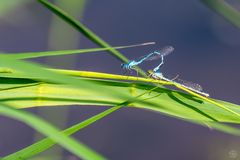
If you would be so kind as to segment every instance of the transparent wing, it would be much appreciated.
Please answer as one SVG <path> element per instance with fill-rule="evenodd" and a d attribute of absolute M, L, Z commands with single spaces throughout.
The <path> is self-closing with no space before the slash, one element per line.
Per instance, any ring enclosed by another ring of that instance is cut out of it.
<path fill-rule="evenodd" d="M 177 79 L 177 82 L 187 87 L 194 89 L 198 91 L 202 91 L 204 89 L 200 86 L 202 85 L 199 85 L 199 84 L 188 81 L 183 80 L 181 79 Z"/>
<path fill-rule="evenodd" d="M 148 61 L 155 60 L 161 58 L 162 56 L 166 56 L 168 55 L 174 51 L 174 48 L 171 46 L 166 46 L 162 48 L 151 53 L 146 56 L 145 60 Z"/>

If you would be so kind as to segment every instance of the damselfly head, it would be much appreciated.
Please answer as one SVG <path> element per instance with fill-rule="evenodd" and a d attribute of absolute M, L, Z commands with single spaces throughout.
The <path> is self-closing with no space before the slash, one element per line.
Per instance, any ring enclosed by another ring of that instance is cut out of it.
<path fill-rule="evenodd" d="M 129 63 L 122 63 L 121 66 L 122 69 L 130 69 Z"/>
<path fill-rule="evenodd" d="M 127 68 L 127 64 L 126 63 L 122 63 L 121 66 L 122 69 L 126 69 Z"/>

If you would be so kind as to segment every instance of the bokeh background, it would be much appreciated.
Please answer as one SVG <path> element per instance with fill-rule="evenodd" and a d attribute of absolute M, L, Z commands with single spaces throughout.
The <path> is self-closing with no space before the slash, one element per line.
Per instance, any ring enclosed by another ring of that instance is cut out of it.
<path fill-rule="evenodd" d="M 240 30 L 212 11 L 199 1 L 185 0 L 130 0 L 115 1 L 111 0 L 73 0 L 69 1 L 63 0 L 54 0 L 56 4 L 78 19 L 103 39 L 113 46 L 126 45 L 151 41 L 155 41 L 158 45 L 121 50 L 130 60 L 166 45 L 171 45 L 175 47 L 174 53 L 168 56 L 163 67 L 163 72 L 168 75 L 173 75 L 179 74 L 181 78 L 201 84 L 206 92 L 210 93 L 211 97 L 239 104 L 240 83 L 239 67 L 240 53 Z M 161 159 L 176 160 L 180 159 L 189 160 L 221 160 L 240 159 L 240 138 L 215 131 L 156 113 L 144 110 L 128 108 L 121 109 L 114 113 L 73 135 L 92 148 L 110 159 L 117 160 L 150 160 Z M 8 53 L 83 48 L 91 48 L 96 46 L 76 31 L 57 18 L 35 1 L 27 0 L 10 1 L 2 0 L 0 4 L 0 51 Z M 57 68 L 75 69 L 119 74 L 123 73 L 120 67 L 121 62 L 106 52 L 95 53 L 49 58 L 42 58 L 35 61 Z M 5 117 L 0 117 L 0 156 L 4 156 L 29 145 L 41 137 L 26 125 Z M 63 129 L 87 118 L 107 108 L 104 107 L 88 106 L 62 107 L 47 107 L 42 109 L 34 108 L 26 110 L 35 113 Z M 53 149 L 33 159 L 78 159 L 68 152 L 56 147 Z M 146 70 L 151 69 L 159 62 L 153 62 L 140 66 Z M 240 2 L 236 0 L 230 0 L 230 4 L 237 9 L 240 9 Z"/>

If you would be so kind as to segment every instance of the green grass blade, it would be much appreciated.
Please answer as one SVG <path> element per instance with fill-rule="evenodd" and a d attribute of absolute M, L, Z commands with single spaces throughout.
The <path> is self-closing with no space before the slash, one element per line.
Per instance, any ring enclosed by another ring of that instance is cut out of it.
<path fill-rule="evenodd" d="M 206 127 L 207 127 L 211 130 L 215 130 L 229 134 L 236 136 L 240 136 L 240 129 L 238 128 L 233 127 L 222 123 L 215 122 L 211 122 L 197 121 L 189 121 L 187 122 L 199 125 Z"/>
<path fill-rule="evenodd" d="M 48 51 L 53 50 L 79 49 L 78 48 L 80 40 L 80 35 L 70 26 L 57 17 L 54 14 L 51 18 L 50 23 L 48 29 Z M 47 107 L 48 108 L 38 108 L 38 115 L 47 121 L 52 123 L 55 126 L 59 128 L 66 128 L 69 115 L 69 107 L 60 108 L 62 109 L 53 110 Z M 63 0 L 53 0 L 54 4 L 60 6 L 69 13 L 69 14 L 78 19 L 82 17 L 85 6 L 85 0 L 73 0 L 69 1 Z M 76 53 L 75 55 L 68 56 L 50 57 L 44 58 L 45 64 L 48 64 L 50 66 L 62 67 L 67 66 L 70 68 L 75 67 L 78 60 Z M 63 159 L 62 156 L 65 150 L 61 146 L 57 146 L 52 149 L 46 151 L 40 156 L 43 157 L 49 158 L 52 160 L 58 160 Z M 33 137 L 33 141 L 37 142 L 42 139 L 42 135 L 38 133 L 34 133 Z M 59 115 L 57 116 L 51 116 L 53 115 Z M 41 158 L 44 159 L 46 158 Z"/>
<path fill-rule="evenodd" d="M 30 146 L 12 154 L 5 157 L 4 156 L 4 160 L 19 159 L 19 158 L 24 159 L 25 159 L 29 158 L 46 150 L 55 144 L 56 143 L 49 138 L 46 138 Z M 146 92 L 128 100 L 124 102 L 123 102 L 116 106 L 102 112 L 90 118 L 63 131 L 61 132 L 64 134 L 69 136 L 70 135 L 80 130 L 102 118 L 119 109 L 123 106 L 121 105 L 127 105 L 133 102 L 138 98 L 142 96 L 147 93 L 149 92 L 147 90 Z"/>
<path fill-rule="evenodd" d="M 101 47 L 106 48 L 111 48 L 111 46 L 95 34 L 89 29 L 79 22 L 77 21 L 61 9 L 45 0 L 38 0 L 41 4 L 47 8 L 52 12 L 61 18 L 65 21 L 70 25 L 80 32 L 93 42 Z M 128 62 L 128 59 L 123 55 L 121 53 L 114 49 L 109 49 L 109 52 L 114 56 L 123 62 Z M 146 76 L 145 72 L 140 69 L 141 68 L 135 67 L 139 70 L 139 74 L 143 75 L 141 76 Z"/>
<path fill-rule="evenodd" d="M 37 155 L 38 154 L 48 149 L 54 145 L 56 143 L 49 138 L 46 138 L 42 140 L 17 152 L 14 153 L 3 158 L 3 160 L 12 160 L 12 159 L 16 160 L 21 158 L 22 159 L 27 159 Z M 105 117 L 106 116 L 120 108 L 122 108 L 117 106 L 118 107 L 113 107 L 92 117 L 71 127 L 61 132 L 68 136 L 84 128 L 98 120 Z M 208 121 L 208 124 L 211 128 L 216 129 L 220 131 L 239 136 L 240 135 L 240 131 L 238 128 L 234 128 L 229 126 L 218 123 L 209 123 Z M 196 123 L 198 124 L 201 125 L 205 125 L 201 122 Z"/>
<path fill-rule="evenodd" d="M 212 126 L 212 130 L 213 129 L 224 132 L 230 134 L 237 136 L 240 136 L 240 129 L 238 128 L 233 127 L 226 125 L 224 125 L 220 123 L 215 123 L 211 122 L 209 123 L 208 123 L 211 128 Z"/>
<path fill-rule="evenodd" d="M 46 82 L 28 87 L 24 87 L 5 91 L 1 93 L 1 100 L 5 103 L 13 105 L 19 108 L 42 106 L 71 105 L 103 105 L 112 106 L 120 103 L 135 96 L 139 93 L 143 93 L 153 88 L 155 86 L 138 83 L 130 83 L 111 80 L 96 80 L 92 79 L 93 84 L 97 84 L 104 88 L 104 92 L 95 92 L 95 88 L 69 88 L 69 86 L 57 84 L 50 84 Z M 236 116 L 224 110 L 205 100 L 195 96 L 168 89 L 159 88 L 151 92 L 151 95 L 147 95 L 138 101 L 128 106 L 133 106 L 150 110 L 176 117 L 193 120 L 210 121 L 216 120 L 220 122 L 225 122 L 240 123 L 240 119 Z M 223 105 L 236 112 L 240 113 L 239 105 L 212 99 L 218 103 Z M 124 76 L 101 73 L 96 73 L 96 77 L 103 77 L 112 76 L 111 78 L 120 76 L 123 80 Z M 93 76 L 93 72 L 82 72 L 76 71 L 71 75 L 81 74 L 87 77 Z M 130 80 L 142 80 L 140 77 L 124 77 Z M 5 81 L 2 76 L 2 85 L 4 86 L 3 82 L 7 83 L 9 82 L 8 77 Z M 6 84 L 6 88 L 12 87 L 16 84 L 10 85 Z M 30 82 L 27 81 L 25 85 L 37 82 L 34 81 Z M 11 81 L 19 81 L 22 79 L 18 78 Z M 109 90 L 111 94 L 104 94 Z M 120 92 L 120 95 L 124 94 L 126 96 L 117 96 Z M 150 79 L 144 79 L 146 80 L 155 82 Z M 153 96 L 158 95 L 157 98 Z M 142 99 L 151 98 L 147 100 Z"/>
<path fill-rule="evenodd" d="M 16 160 L 21 158 L 22 159 L 27 159 L 40 153 L 48 149 L 57 143 L 53 141 L 53 140 L 49 138 L 46 138 L 34 144 L 19 151 L 7 156 L 2 159 L 5 160 Z M 64 134 L 68 136 L 76 132 L 101 119 L 113 112 L 122 107 L 118 106 L 117 106 L 106 110 L 88 119 L 73 126 L 61 132 Z"/>
<path fill-rule="evenodd" d="M 41 57 L 58 56 L 63 55 L 76 54 L 85 53 L 96 52 L 105 51 L 113 49 L 121 49 L 135 47 L 148 45 L 155 44 L 154 42 L 147 42 L 149 43 L 144 43 L 131 45 L 125 46 L 112 47 L 106 48 L 94 48 L 88 49 L 72 50 L 68 50 L 52 51 L 34 52 L 21 53 L 9 54 L 4 54 L 12 58 L 17 59 L 22 59 L 37 58 Z"/>
<path fill-rule="evenodd" d="M 110 48 L 112 47 L 105 42 L 99 37 L 96 35 L 86 27 L 82 24 L 76 20 L 72 18 L 72 17 L 62 10 L 54 5 L 44 0 L 38 0 L 39 2 L 51 11 L 68 23 L 70 25 L 82 33 L 88 38 L 100 46 L 106 48 Z M 122 56 L 120 53 L 113 49 L 111 49 L 111 52 L 118 58 L 126 62 L 127 61 L 126 57 Z"/>
<path fill-rule="evenodd" d="M 26 87 L 15 90 L 14 95 L 12 90 L 2 92 L 1 100 L 20 108 L 30 106 L 28 107 L 36 106 L 76 104 L 92 104 L 113 106 L 133 97 L 135 92 L 140 93 L 145 92 L 154 86 L 139 86 L 135 84 L 110 81 L 106 81 L 102 82 L 94 80 L 84 80 L 80 78 L 75 78 L 45 69 L 41 68 L 37 65 L 13 59 L 4 55 L 0 55 L 0 66 L 11 68 L 15 70 L 19 70 L 30 79 L 38 79 L 46 82 L 34 87 Z M 159 88 L 154 94 L 160 94 L 159 96 L 146 101 L 142 100 L 136 101 L 132 105 L 137 107 L 155 111 L 171 116 L 197 121 L 197 120 L 204 121 L 214 121 L 240 123 L 240 118 L 218 107 L 207 99 L 201 98 L 195 95 L 186 95 L 186 94 L 161 88 Z M 155 81 L 151 79 L 147 79 L 136 77 L 106 74 L 102 73 L 84 72 L 87 77 L 95 75 L 97 79 L 101 77 L 104 78 L 116 78 L 124 80 L 131 80 L 147 82 L 154 82 L 167 85 L 167 82 L 161 81 Z M 216 101 L 216 103 L 223 105 L 237 113 L 239 113 L 239 106 L 226 102 Z M 62 86 L 57 83 L 54 89 L 54 84 L 48 84 L 48 81 L 71 85 L 69 86 Z M 59 94 L 59 86 L 62 91 L 63 95 Z M 23 93 L 28 93 L 26 98 Z M 30 92 L 26 90 L 30 88 Z M 48 85 L 52 86 L 49 89 Z M 70 88 L 70 86 L 76 88 Z"/>
<path fill-rule="evenodd" d="M 20 159 L 27 159 L 40 153 L 48 149 L 54 145 L 56 143 L 49 138 L 46 138 L 34 144 L 19 151 L 5 157 L 4 158 L 3 160 L 10 160 L 15 159 L 13 160 Z M 119 110 L 117 109 L 121 108 L 121 105 L 115 107 L 113 107 L 98 114 L 90 118 L 71 127 L 61 132 L 64 134 L 68 136 L 82 129 L 108 115 L 114 111 Z M 201 125 L 206 124 L 212 128 L 231 134 L 240 136 L 240 131 L 239 129 L 224 125 L 219 123 L 207 122 L 204 123 L 200 122 L 193 122 Z M 135 98 L 139 98 L 139 97 L 144 95 L 146 92 L 138 96 L 133 99 L 122 103 L 122 105 L 126 105 L 133 102 Z"/>
<path fill-rule="evenodd" d="M 49 124 L 36 116 L 26 112 L 12 108 L 12 107 L 4 105 L 5 104 L 1 103 L 0 112 L 1 115 L 10 117 L 17 120 L 21 121 L 30 126 L 36 130 L 44 134 L 52 139 L 68 150 L 76 155 L 80 158 L 82 158 L 87 160 L 91 160 L 95 159 L 100 160 L 106 159 L 105 158 L 101 156 L 83 144 L 73 139 L 68 137 L 61 133 L 54 127 Z M 13 158 L 11 159 L 8 160 L 17 160 Z M 20 157 L 16 159 L 23 159 Z"/>
<path fill-rule="evenodd" d="M 240 29 L 240 12 L 232 7 L 226 2 L 223 1 L 225 0 L 201 0 L 202 4 L 203 3 L 218 14 L 224 17 L 225 19 L 231 23 L 236 27 Z"/>
<path fill-rule="evenodd" d="M 26 75 L 30 78 L 37 79 L 43 81 L 53 82 L 67 84 L 73 87 L 89 89 L 91 88 L 97 92 L 100 92 L 99 89 L 105 89 L 100 86 L 101 85 L 94 85 L 93 83 L 86 80 L 76 78 L 61 74 L 56 72 L 50 71 L 41 67 L 42 66 L 33 63 L 20 61 L 21 60 L 16 60 L 11 58 L 6 55 L 0 55 L 0 66 L 6 67 L 11 69 L 16 70 Z M 105 94 L 110 95 L 112 94 L 109 92 L 104 92 Z M 121 96 L 119 93 L 117 96 Z M 100 88 L 95 88 L 98 87 Z"/>
<path fill-rule="evenodd" d="M 237 112 L 224 106 L 225 105 L 219 104 L 219 103 L 215 101 L 205 97 L 197 94 L 179 85 L 175 85 L 174 83 L 164 81 L 148 79 L 143 78 L 139 78 L 128 76 L 117 75 L 109 74 L 100 73 L 88 72 L 80 72 L 64 70 L 54 70 L 61 73 L 66 73 L 72 75 L 78 76 L 85 75 L 86 77 L 101 78 L 119 79 L 124 80 L 131 80 L 147 82 L 154 83 L 159 83 L 162 85 L 168 85 L 177 87 L 177 88 L 187 92 L 194 96 L 206 101 L 216 106 L 216 107 L 220 107 L 220 108 L 237 116 L 240 117 L 240 114 Z"/>

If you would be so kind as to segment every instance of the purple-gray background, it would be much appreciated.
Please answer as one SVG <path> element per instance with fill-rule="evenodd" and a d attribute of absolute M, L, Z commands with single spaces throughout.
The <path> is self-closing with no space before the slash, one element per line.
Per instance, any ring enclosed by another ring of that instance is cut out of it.
<path fill-rule="evenodd" d="M 167 45 L 175 46 L 175 52 L 167 57 L 162 72 L 172 75 L 178 74 L 184 79 L 199 83 L 212 97 L 240 104 L 239 99 L 240 82 L 239 69 L 240 31 L 198 1 L 186 0 L 182 1 L 176 0 L 124 0 L 118 1 L 108 0 L 92 1 L 87 2 L 82 22 L 94 32 L 113 46 L 124 45 L 150 41 L 155 41 L 158 45 L 124 50 L 121 52 L 131 59 L 145 54 L 154 49 Z M 189 160 L 216 159 L 221 160 L 240 158 L 240 138 L 214 131 L 182 121 L 144 110 L 127 108 L 118 111 L 77 133 L 75 137 L 110 159 L 119 160 L 147 160 L 161 159 L 176 160 L 180 159 Z M 18 9 L 9 18 L 21 19 L 21 14 L 30 14 L 17 24 L 7 19 L 0 19 L 0 50 L 7 52 L 41 51 L 48 50 L 48 30 L 51 13 L 37 3 L 31 3 L 24 8 L 28 12 Z M 0 157 L 32 144 L 34 131 L 26 125 L 11 119 L 0 117 Z M 122 73 L 119 61 L 107 53 L 102 52 L 92 54 L 78 55 L 77 64 L 73 69 L 96 71 L 118 74 Z M 100 111 L 104 108 L 89 106 L 75 106 L 70 108 L 68 127 Z M 82 37 L 78 48 L 85 48 L 96 47 L 90 41 Z M 151 69 L 158 62 L 141 66 L 146 69 Z M 236 8 L 240 8 L 240 2 L 232 1 Z M 37 109 L 28 109 L 34 113 Z M 54 111 L 58 108 L 50 108 Z M 71 155 L 67 151 L 65 155 Z M 63 66 L 67 69 L 72 67 Z"/>

